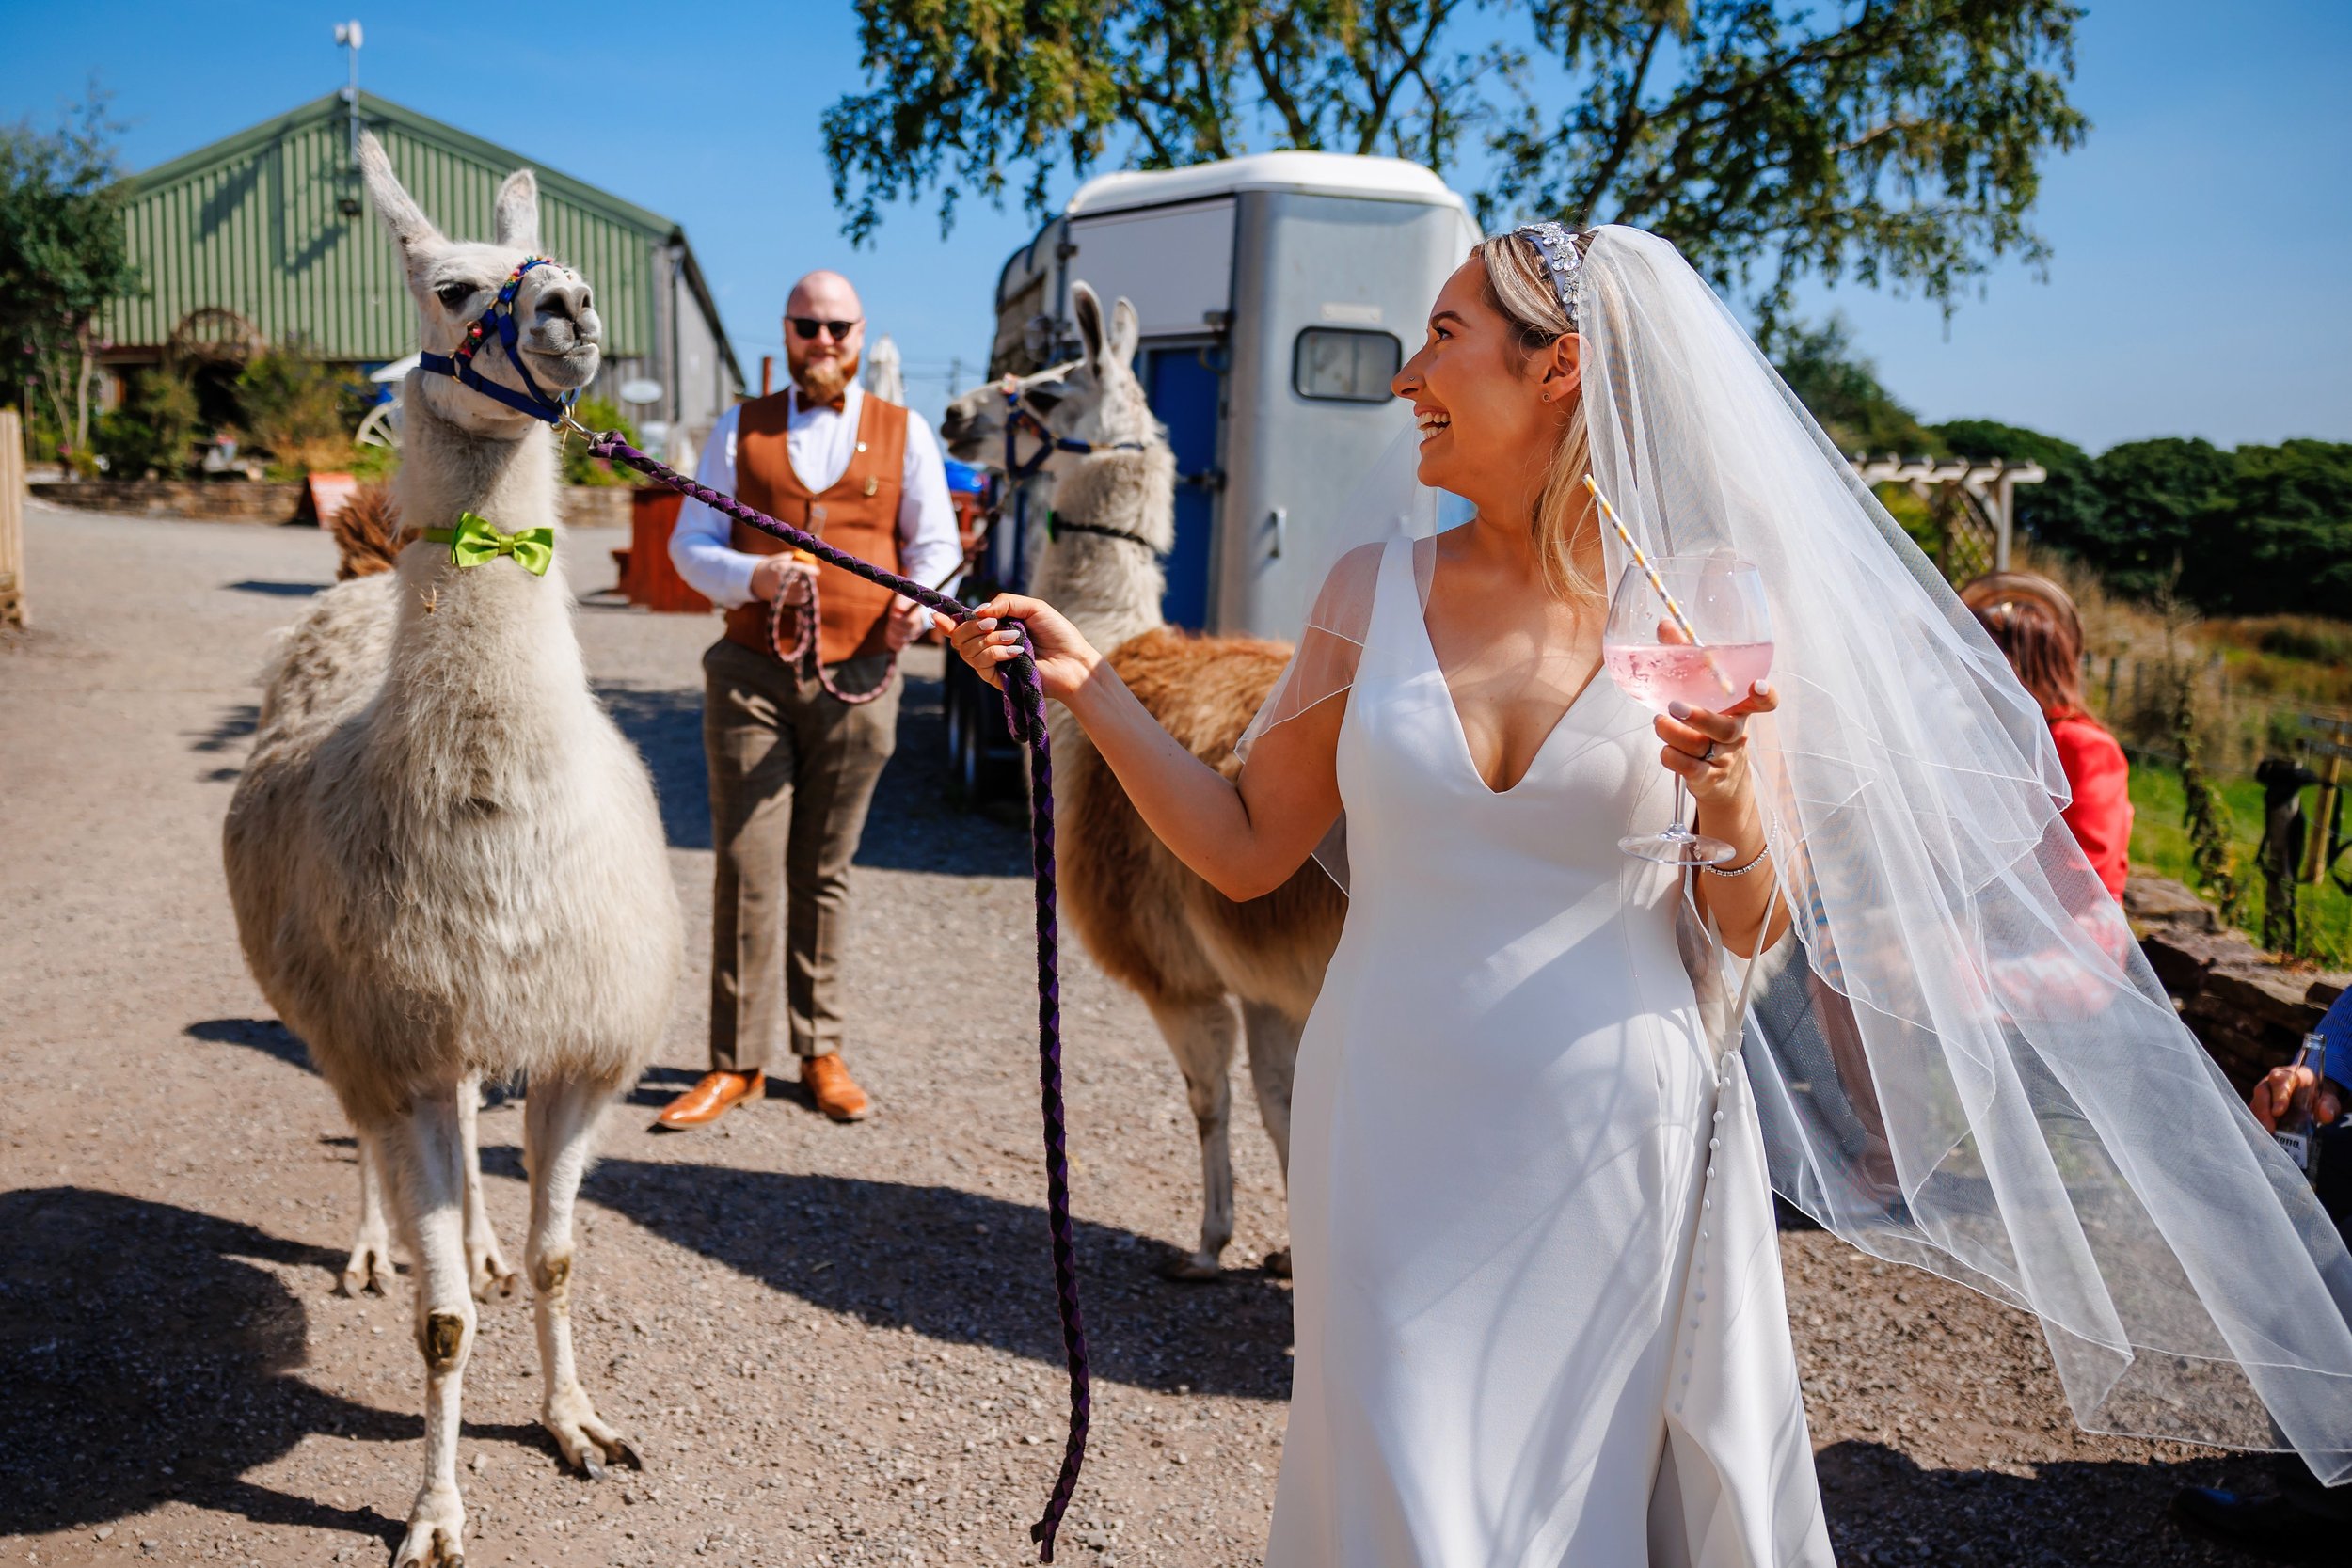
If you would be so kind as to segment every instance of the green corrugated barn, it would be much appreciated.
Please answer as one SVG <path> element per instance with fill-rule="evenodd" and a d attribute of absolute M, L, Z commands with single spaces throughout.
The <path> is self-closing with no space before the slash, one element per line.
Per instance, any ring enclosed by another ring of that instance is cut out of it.
<path fill-rule="evenodd" d="M 129 179 L 126 210 L 128 245 L 145 284 L 142 295 L 116 302 L 103 321 L 107 364 L 121 370 L 176 356 L 200 360 L 296 340 L 324 358 L 370 368 L 403 358 L 418 349 L 412 309 L 394 246 L 380 226 L 353 165 L 352 103 L 339 91 Z M 515 168 L 531 166 L 538 176 L 543 246 L 590 277 L 607 327 L 606 366 L 596 389 L 610 397 L 623 380 L 650 380 L 661 387 L 661 401 L 631 410 L 661 445 L 696 445 L 715 416 L 744 394 L 744 379 L 682 229 L 675 221 L 414 111 L 363 92 L 355 101 L 359 121 L 382 139 L 395 170 L 427 214 L 453 238 L 487 239 L 496 187 Z"/>

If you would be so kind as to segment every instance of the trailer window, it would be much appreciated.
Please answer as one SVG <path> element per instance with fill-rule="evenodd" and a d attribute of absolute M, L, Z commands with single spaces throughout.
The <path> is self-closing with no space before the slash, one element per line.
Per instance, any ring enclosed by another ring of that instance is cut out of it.
<path fill-rule="evenodd" d="M 1296 339 L 1294 359 L 1294 388 L 1300 395 L 1308 398 L 1383 404 L 1391 398 L 1390 383 L 1401 365 L 1402 345 L 1393 335 L 1382 331 L 1318 326 L 1303 329 Z"/>

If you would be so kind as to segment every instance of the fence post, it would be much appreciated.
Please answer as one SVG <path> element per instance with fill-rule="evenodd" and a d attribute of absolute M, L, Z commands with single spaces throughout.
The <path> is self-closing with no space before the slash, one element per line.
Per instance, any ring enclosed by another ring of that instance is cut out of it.
<path fill-rule="evenodd" d="M 26 624 L 23 513 L 26 483 L 22 416 L 16 409 L 0 409 L 0 625 L 13 623 L 21 626 Z"/>
<path fill-rule="evenodd" d="M 2319 782 L 2315 812 L 2311 824 L 2299 881 L 2313 885 L 2321 883 L 2329 864 L 2329 834 L 2334 816 L 2335 799 L 2342 786 L 2342 763 L 2348 751 L 2352 752 L 2352 721 L 2305 714 L 2305 726 L 2327 736 L 2310 747 L 2325 757 Z"/>

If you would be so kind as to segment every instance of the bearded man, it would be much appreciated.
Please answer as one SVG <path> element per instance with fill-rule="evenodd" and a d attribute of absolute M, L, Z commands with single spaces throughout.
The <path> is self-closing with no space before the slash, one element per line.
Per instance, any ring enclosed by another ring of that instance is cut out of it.
<path fill-rule="evenodd" d="M 816 1107 L 837 1121 L 863 1119 L 870 1104 L 843 1064 L 835 972 L 846 928 L 849 874 L 881 771 L 894 751 L 899 690 L 895 659 L 929 618 L 915 603 L 789 549 L 781 542 L 691 499 L 684 503 L 669 550 L 682 578 L 725 610 L 725 635 L 706 652 L 705 732 L 715 854 L 709 1072 L 660 1114 L 660 1126 L 703 1126 L 762 1090 L 779 1033 L 786 1033 Z M 936 583 L 960 564 L 960 542 L 937 441 L 921 416 L 866 393 L 855 381 L 864 336 L 862 306 L 848 278 L 818 270 L 793 286 L 785 312 L 787 388 L 734 407 L 715 424 L 697 469 L 698 482 L 914 580 Z"/>

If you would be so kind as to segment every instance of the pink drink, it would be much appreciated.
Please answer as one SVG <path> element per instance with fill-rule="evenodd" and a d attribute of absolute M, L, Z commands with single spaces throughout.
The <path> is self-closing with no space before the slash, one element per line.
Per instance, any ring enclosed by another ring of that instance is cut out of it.
<path fill-rule="evenodd" d="M 1751 684 L 1766 676 L 1771 667 L 1774 646 L 1770 642 L 1711 644 L 1704 647 L 1669 644 L 1613 644 L 1604 646 L 1605 667 L 1619 688 L 1631 699 L 1661 714 L 1677 700 L 1692 707 L 1721 712 L 1746 699 Z"/>

